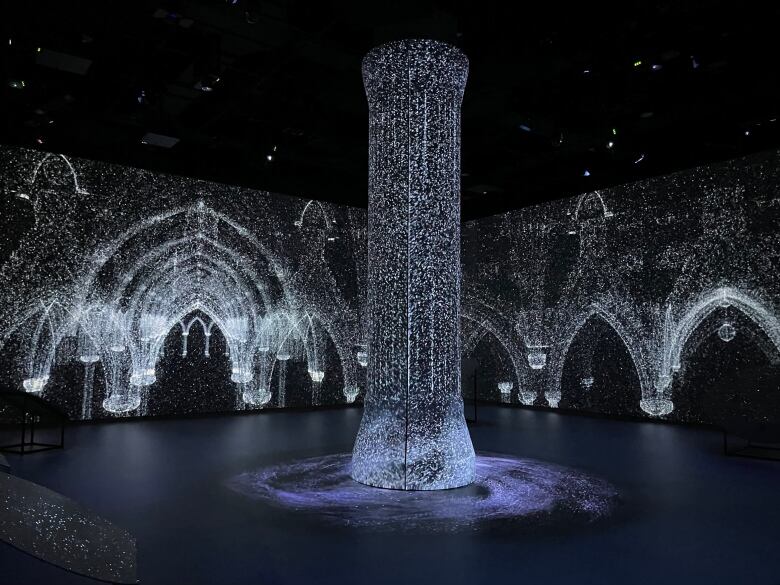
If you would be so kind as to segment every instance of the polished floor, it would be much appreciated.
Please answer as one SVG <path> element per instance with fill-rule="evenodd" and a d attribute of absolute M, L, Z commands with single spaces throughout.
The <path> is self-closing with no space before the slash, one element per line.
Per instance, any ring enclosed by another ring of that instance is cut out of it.
<path fill-rule="evenodd" d="M 65 494 L 128 530 L 138 538 L 140 583 L 149 584 L 435 584 L 527 583 L 532 584 L 723 584 L 780 585 L 780 463 L 722 456 L 720 435 L 712 431 L 660 424 L 613 421 L 511 408 L 480 408 L 480 422 L 471 428 L 476 449 L 516 454 L 577 468 L 611 482 L 622 494 L 614 516 L 592 525 L 560 526 L 539 532 L 517 529 L 447 534 L 381 533 L 330 525 L 299 513 L 276 509 L 247 498 L 225 486 L 230 478 L 268 463 L 350 450 L 362 411 L 355 408 L 314 412 L 277 412 L 254 415 L 82 425 L 69 429 L 66 450 L 9 458 L 14 473 Z M 0 582 L 19 585 L 95 583 L 43 563 L 5 545 L 0 545 Z"/>

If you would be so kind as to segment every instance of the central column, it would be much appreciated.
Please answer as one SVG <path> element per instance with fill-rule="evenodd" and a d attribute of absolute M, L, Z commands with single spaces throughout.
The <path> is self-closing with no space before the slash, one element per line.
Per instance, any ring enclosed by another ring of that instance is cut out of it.
<path fill-rule="evenodd" d="M 369 320 L 369 358 L 364 412 L 353 453 L 351 477 L 371 486 L 409 490 L 429 490 L 459 487 L 473 482 L 475 470 L 474 451 L 464 417 L 460 383 L 460 110 L 469 62 L 458 49 L 436 41 L 406 40 L 383 45 L 371 51 L 363 60 L 363 77 L 369 104 L 368 314 Z"/>

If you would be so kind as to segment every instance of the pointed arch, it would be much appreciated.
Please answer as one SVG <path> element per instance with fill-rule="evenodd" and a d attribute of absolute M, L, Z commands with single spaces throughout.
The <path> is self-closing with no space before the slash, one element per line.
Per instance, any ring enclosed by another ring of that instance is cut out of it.
<path fill-rule="evenodd" d="M 582 207 L 585 202 L 597 199 L 602 211 L 603 218 L 606 219 L 613 216 L 613 212 L 609 211 L 603 198 L 600 191 L 592 191 L 594 192 L 585 193 L 578 196 L 573 215 L 574 223 L 577 224 L 580 220 L 579 215 Z"/>
<path fill-rule="evenodd" d="M 653 389 L 645 367 L 645 360 L 638 336 L 632 333 L 629 327 L 621 321 L 618 317 L 607 310 L 600 304 L 592 303 L 585 311 L 581 312 L 568 323 L 565 336 L 554 353 L 550 366 L 554 390 L 560 392 L 561 388 L 564 364 L 572 343 L 583 326 L 594 316 L 600 318 L 615 331 L 625 347 L 630 357 L 639 380 L 642 397 L 649 395 Z"/>
<path fill-rule="evenodd" d="M 748 294 L 731 287 L 721 287 L 709 291 L 701 296 L 682 316 L 674 327 L 667 326 L 664 353 L 662 357 L 662 372 L 668 375 L 681 368 L 681 357 L 683 349 L 691 336 L 706 318 L 719 308 L 732 307 L 738 310 L 759 327 L 767 336 L 780 355 L 780 322 L 775 314 L 764 304 L 759 300 Z"/>
<path fill-rule="evenodd" d="M 505 320 L 504 316 L 492 311 L 486 306 L 472 302 L 461 306 L 461 317 L 475 324 L 478 331 L 482 329 L 492 335 L 504 349 L 508 355 L 519 387 L 529 388 L 525 362 L 519 347 L 513 341 L 511 333 L 512 329 L 511 324 L 501 325 Z"/>

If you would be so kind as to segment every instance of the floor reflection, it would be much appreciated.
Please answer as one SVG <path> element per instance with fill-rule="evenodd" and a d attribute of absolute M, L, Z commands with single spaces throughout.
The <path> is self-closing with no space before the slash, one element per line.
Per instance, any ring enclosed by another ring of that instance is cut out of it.
<path fill-rule="evenodd" d="M 432 491 L 399 491 L 369 487 L 353 481 L 349 474 L 351 455 L 335 454 L 272 465 L 234 477 L 229 483 L 231 488 L 241 493 L 276 506 L 307 512 L 330 522 L 378 530 L 439 532 L 488 527 L 508 522 L 536 525 L 562 522 L 590 522 L 608 515 L 617 500 L 617 491 L 607 482 L 572 469 L 536 460 L 493 454 L 479 454 L 477 458 L 477 481 L 469 486 L 452 490 Z"/>

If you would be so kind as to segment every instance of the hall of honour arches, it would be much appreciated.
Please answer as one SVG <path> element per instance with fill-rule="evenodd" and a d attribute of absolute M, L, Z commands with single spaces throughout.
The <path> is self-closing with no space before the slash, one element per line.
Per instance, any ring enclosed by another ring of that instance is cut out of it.
<path fill-rule="evenodd" d="M 293 253 L 303 265 L 291 270 L 290 259 L 273 252 L 252 233 L 200 200 L 193 204 L 172 208 L 140 220 L 86 254 L 80 272 L 67 271 L 57 286 L 35 290 L 38 297 L 17 313 L 4 330 L 3 345 L 19 357 L 20 387 L 31 393 L 59 392 L 52 385 L 51 376 L 71 339 L 78 341 L 77 358 L 88 368 L 100 367 L 105 395 L 102 405 L 106 412 L 144 414 L 149 388 L 157 382 L 157 369 L 167 336 L 178 331 L 182 336 L 182 354 L 187 355 L 187 338 L 193 325 L 201 326 L 207 342 L 215 327 L 224 337 L 239 406 L 258 407 L 271 402 L 272 378 L 276 372 L 277 406 L 285 405 L 279 370 L 288 360 L 305 362 L 311 386 L 311 401 L 320 402 L 320 386 L 328 376 L 338 376 L 345 400 L 353 402 L 359 392 L 360 381 L 351 323 L 345 317 L 347 303 L 331 285 L 333 280 L 327 267 L 304 252 L 312 248 L 303 241 Z M 325 241 L 336 241 L 335 222 L 320 203 L 315 206 L 325 222 Z M 91 417 L 91 375 L 88 393 L 85 385 L 82 416 Z M 54 162 L 68 165 L 77 194 L 85 194 L 69 161 L 63 157 Z M 334 349 L 338 367 L 327 370 L 328 354 Z M 296 225 L 304 224 L 311 202 L 305 205 Z M 49 155 L 33 169 L 36 177 L 48 163 Z M 299 241 L 314 234 L 300 233 L 291 226 L 292 233 Z M 306 281 L 296 277 L 301 272 L 309 274 Z"/>

